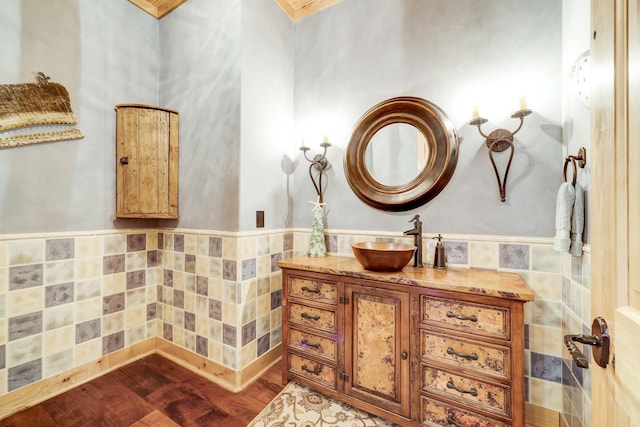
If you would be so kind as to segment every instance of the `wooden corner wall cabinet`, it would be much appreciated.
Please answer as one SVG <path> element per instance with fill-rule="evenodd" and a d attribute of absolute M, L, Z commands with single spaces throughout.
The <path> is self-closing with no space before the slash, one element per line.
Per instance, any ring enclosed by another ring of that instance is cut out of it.
<path fill-rule="evenodd" d="M 353 257 L 311 257 L 303 256 L 277 262 L 283 271 L 283 381 L 294 380 L 311 388 L 403 426 L 523 427 L 525 382 L 524 351 L 524 303 L 533 300 L 533 294 L 519 274 L 473 269 L 436 269 L 405 267 L 401 272 L 383 273 L 365 270 Z"/>
<path fill-rule="evenodd" d="M 120 104 L 115 106 L 116 116 L 116 218 L 143 218 L 178 219 L 178 190 L 179 116 L 178 111 L 142 104 Z"/>

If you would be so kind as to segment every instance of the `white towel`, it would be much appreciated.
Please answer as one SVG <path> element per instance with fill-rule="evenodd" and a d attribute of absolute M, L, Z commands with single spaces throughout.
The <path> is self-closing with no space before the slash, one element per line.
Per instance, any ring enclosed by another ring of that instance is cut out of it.
<path fill-rule="evenodd" d="M 575 189 L 571 182 L 563 182 L 558 190 L 556 209 L 556 235 L 555 235 L 553 248 L 558 251 L 565 252 L 569 251 L 571 244 L 571 238 L 570 234 L 571 230 L 571 219 L 575 201 Z"/>
<path fill-rule="evenodd" d="M 582 240 L 582 235 L 584 228 L 584 199 L 583 190 L 580 184 L 576 182 L 575 187 L 575 201 L 573 206 L 571 226 L 571 234 L 572 238 L 570 252 L 574 256 L 581 256 L 583 243 Z"/>

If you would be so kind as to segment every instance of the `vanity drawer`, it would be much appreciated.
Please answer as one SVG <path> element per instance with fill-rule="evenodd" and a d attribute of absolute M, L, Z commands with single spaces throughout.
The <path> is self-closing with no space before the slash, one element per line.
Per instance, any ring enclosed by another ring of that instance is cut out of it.
<path fill-rule="evenodd" d="M 432 427 L 448 426 L 465 427 L 507 427 L 511 424 L 501 422 L 478 414 L 461 409 L 455 406 L 438 401 L 425 396 L 421 396 L 420 408 L 421 410 L 421 421 L 422 425 Z"/>
<path fill-rule="evenodd" d="M 510 388 L 505 385 L 494 384 L 460 375 L 430 366 L 422 364 L 422 387 L 423 391 L 440 394 L 451 398 L 463 400 L 468 403 L 481 406 L 486 410 L 494 411 L 499 415 L 505 417 L 510 417 L 511 413 L 510 400 Z"/>
<path fill-rule="evenodd" d="M 491 375 L 500 379 L 511 379 L 511 348 L 488 344 L 478 341 L 472 341 L 453 336 L 448 336 L 426 330 L 421 330 L 420 337 L 420 346 L 421 356 L 424 362 L 431 360 L 468 368 L 484 374 Z"/>
<path fill-rule="evenodd" d="M 331 389 L 335 390 L 337 382 L 337 372 L 335 368 L 327 364 L 313 360 L 313 359 L 300 356 L 296 354 L 290 353 L 288 354 L 287 367 L 289 372 L 320 384 Z"/>
<path fill-rule="evenodd" d="M 337 349 L 337 344 L 334 339 L 325 337 L 320 335 L 295 329 L 289 329 L 288 334 L 288 346 L 302 352 L 307 352 L 316 356 L 326 358 L 332 361 L 336 361 Z"/>
<path fill-rule="evenodd" d="M 296 303 L 289 303 L 289 315 L 288 320 L 293 323 L 301 325 L 309 326 L 330 332 L 335 332 L 336 318 L 336 311 L 313 307 Z"/>
<path fill-rule="evenodd" d="M 508 308 L 477 304 L 463 301 L 435 298 L 424 295 L 421 298 L 421 309 L 420 318 L 422 323 L 428 323 L 443 327 L 450 328 L 466 332 L 510 340 L 510 312 Z"/>
<path fill-rule="evenodd" d="M 294 297 L 331 304 L 335 305 L 337 302 L 337 292 L 335 283 L 321 280 L 294 276 L 289 276 L 288 287 L 287 293 L 289 297 Z"/>

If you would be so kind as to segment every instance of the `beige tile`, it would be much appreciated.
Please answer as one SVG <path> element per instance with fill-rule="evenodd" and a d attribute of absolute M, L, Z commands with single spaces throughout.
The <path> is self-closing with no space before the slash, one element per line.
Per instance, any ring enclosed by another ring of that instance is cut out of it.
<path fill-rule="evenodd" d="M 71 348 L 75 345 L 75 325 L 69 325 L 64 327 L 44 332 L 43 337 L 43 355 L 46 356 L 52 355 Z"/>
<path fill-rule="evenodd" d="M 207 337 L 208 336 L 208 332 L 209 326 L 208 317 L 201 315 L 196 315 L 196 321 L 195 330 L 196 334 L 203 337 Z"/>
<path fill-rule="evenodd" d="M 146 322 L 127 328 L 125 331 L 125 346 L 131 346 L 141 342 L 145 340 L 147 336 L 147 329 Z"/>
<path fill-rule="evenodd" d="M 240 259 L 242 260 L 254 258 L 257 256 L 257 237 L 245 237 L 240 239 L 239 238 L 240 250 Z"/>
<path fill-rule="evenodd" d="M 44 284 L 47 285 L 71 282 L 74 280 L 75 264 L 74 259 L 61 261 L 49 262 L 44 263 Z"/>
<path fill-rule="evenodd" d="M 193 313 L 197 312 L 196 311 L 196 295 L 193 293 L 189 292 L 185 292 L 184 297 L 184 310 Z"/>
<path fill-rule="evenodd" d="M 247 366 L 251 363 L 256 359 L 256 349 L 257 341 L 253 340 L 242 348 L 240 352 L 241 364 L 238 368 L 243 368 Z"/>
<path fill-rule="evenodd" d="M 42 377 L 45 378 L 55 375 L 73 368 L 73 349 L 69 348 L 54 354 L 44 357 L 42 363 Z"/>
<path fill-rule="evenodd" d="M 75 260 L 75 273 L 76 279 L 82 279 L 93 278 L 102 276 L 103 261 L 102 257 L 89 257 L 85 258 L 80 258 Z"/>
<path fill-rule="evenodd" d="M 92 340 L 79 344 L 74 347 L 75 367 L 98 359 L 102 356 L 102 338 L 97 338 Z"/>
<path fill-rule="evenodd" d="M 8 390 L 7 387 L 8 382 L 7 379 L 7 374 L 8 370 L 6 369 L 2 369 L 4 370 L 0 370 L 0 395 L 2 395 L 6 394 Z"/>
<path fill-rule="evenodd" d="M 8 319 L 6 318 L 0 318 L 0 345 L 5 344 L 8 340 Z"/>
<path fill-rule="evenodd" d="M 127 272 L 134 271 L 142 270 L 146 269 L 147 258 L 146 251 L 137 251 L 133 252 L 130 252 L 126 254 L 125 268 Z"/>
<path fill-rule="evenodd" d="M 256 307 L 255 300 L 239 305 L 238 309 L 241 314 L 240 325 L 244 325 L 256 319 Z"/>
<path fill-rule="evenodd" d="M 184 237 L 184 252 L 188 254 L 196 254 L 197 252 L 197 236 L 192 234 L 185 234 Z"/>
<path fill-rule="evenodd" d="M 197 255 L 196 258 L 196 274 L 200 276 L 207 277 L 208 277 L 209 273 L 209 257 L 205 255 Z"/>
<path fill-rule="evenodd" d="M 102 335 L 105 336 L 121 331 L 125 329 L 125 316 L 124 312 L 118 312 L 109 315 L 103 316 L 102 321 Z"/>
<path fill-rule="evenodd" d="M 209 236 L 205 235 L 199 235 L 197 236 L 196 247 L 196 251 L 195 253 L 196 255 L 208 257 L 209 253 Z"/>
<path fill-rule="evenodd" d="M 284 236 L 281 232 L 277 234 L 272 234 L 269 236 L 270 244 L 270 253 L 273 254 L 283 252 L 284 244 Z"/>
<path fill-rule="evenodd" d="M 13 266 L 14 265 L 29 264 L 40 263 L 44 261 L 44 257 L 45 239 L 30 239 L 28 240 L 17 240 L 8 242 L 8 247 L 9 265 Z"/>
<path fill-rule="evenodd" d="M 210 341 L 214 341 L 220 343 L 222 342 L 222 322 L 214 319 L 208 318 L 208 331 L 207 336 Z"/>
<path fill-rule="evenodd" d="M 532 270 L 537 271 L 556 273 L 562 273 L 562 257 L 560 252 L 554 250 L 552 245 L 548 244 L 549 245 L 531 245 L 531 254 L 532 258 L 531 265 Z"/>
<path fill-rule="evenodd" d="M 4 293 L 0 293 L 0 318 L 5 318 L 7 317 L 6 306 L 6 296 L 8 296 Z"/>
<path fill-rule="evenodd" d="M 271 329 L 273 329 L 277 327 L 282 325 L 282 309 L 280 306 L 278 309 L 272 310 L 270 314 L 271 318 Z"/>
<path fill-rule="evenodd" d="M 75 304 L 77 313 L 76 314 L 76 322 L 80 323 L 96 319 L 101 318 L 103 313 L 103 301 L 102 297 L 97 297 L 79 301 Z"/>
<path fill-rule="evenodd" d="M 174 289 L 183 290 L 185 289 L 185 275 L 183 271 L 174 271 L 173 274 L 173 287 Z"/>
<path fill-rule="evenodd" d="M 80 237 L 76 238 L 75 243 L 75 254 L 76 258 L 89 258 L 102 257 L 103 253 L 103 236 L 88 236 L 86 237 Z"/>
<path fill-rule="evenodd" d="M 135 326 L 142 325 L 144 326 L 146 323 L 146 306 L 139 306 L 133 308 L 127 309 L 125 313 L 126 321 L 125 328 L 129 329 Z"/>
<path fill-rule="evenodd" d="M 184 272 L 185 270 L 185 254 L 181 252 L 173 252 L 173 259 L 174 257 L 173 266 L 173 270 L 176 272 Z"/>
<path fill-rule="evenodd" d="M 8 292 L 9 287 L 8 284 L 9 278 L 8 280 L 9 268 L 4 267 L 0 267 L 0 294 Z"/>
<path fill-rule="evenodd" d="M 107 235 L 103 237 L 103 254 L 106 255 L 122 254 L 126 252 L 126 234 L 117 234 L 113 235 Z"/>
<path fill-rule="evenodd" d="M 9 368 L 20 365 L 27 362 L 35 360 L 42 357 L 42 334 L 37 334 L 17 340 L 9 341 L 6 345 L 6 367 Z"/>
<path fill-rule="evenodd" d="M 102 294 L 105 296 L 121 293 L 126 290 L 126 273 L 117 273 L 103 276 L 102 285 Z"/>
<path fill-rule="evenodd" d="M 497 243 L 477 242 L 469 242 L 469 265 L 473 267 L 492 269 L 497 269 L 499 266 L 499 246 Z"/>
<path fill-rule="evenodd" d="M 64 305 L 48 308 L 44 311 L 43 316 L 44 330 L 48 331 L 67 326 L 73 325 L 76 310 L 78 309 L 76 305 L 70 304 L 68 305 Z"/>
<path fill-rule="evenodd" d="M 282 271 L 278 271 L 271 274 L 270 282 L 271 288 L 271 292 L 273 292 L 282 289 Z"/>
<path fill-rule="evenodd" d="M 270 246 L 270 240 L 269 235 L 262 235 L 256 237 L 256 256 L 261 256 L 268 255 L 271 253 Z"/>
<path fill-rule="evenodd" d="M 222 300 L 222 296 L 223 280 L 220 278 L 211 278 L 210 276 L 208 286 L 208 293 L 209 298 L 218 300 Z"/>
<path fill-rule="evenodd" d="M 563 356 L 565 350 L 564 346 L 562 329 L 558 327 L 550 327 L 535 325 L 529 325 L 529 346 L 530 350 L 539 353 L 561 357 Z"/>
<path fill-rule="evenodd" d="M 258 316 L 256 319 L 256 337 L 260 337 L 270 332 L 271 328 L 270 327 L 270 315 L 268 314 L 266 315 Z"/>
<path fill-rule="evenodd" d="M 5 267 L 9 266 L 8 247 L 8 243 L 5 241 L 0 241 L 0 270 Z"/>
<path fill-rule="evenodd" d="M 262 277 L 271 273 L 271 255 L 265 255 L 257 257 L 256 262 L 256 277 Z"/>
<path fill-rule="evenodd" d="M 223 266 L 222 268 L 223 263 L 221 258 L 217 258 L 209 257 L 209 266 L 208 275 L 210 279 L 222 279 L 223 275 Z"/>
<path fill-rule="evenodd" d="M 562 409 L 562 384 L 542 380 L 535 378 L 530 378 L 530 385 L 529 389 L 530 403 L 560 412 Z"/>
<path fill-rule="evenodd" d="M 562 275 L 558 273 L 551 273 L 535 272 L 531 271 L 528 284 L 535 293 L 535 297 L 538 298 L 558 301 L 562 300 Z"/>
<path fill-rule="evenodd" d="M 222 322 L 232 325 L 237 325 L 237 305 L 233 303 L 223 302 L 222 305 Z"/>
<path fill-rule="evenodd" d="M 223 361 L 222 350 L 223 345 L 219 342 L 215 342 L 210 340 L 209 342 L 208 349 L 208 357 L 217 363 L 222 364 Z"/>
<path fill-rule="evenodd" d="M 256 299 L 257 293 L 257 279 L 251 279 L 241 283 L 241 302 L 248 302 Z"/>
<path fill-rule="evenodd" d="M 222 258 L 226 259 L 235 260 L 238 258 L 238 243 L 236 238 L 230 237 L 222 237 Z"/>
<path fill-rule="evenodd" d="M 266 294 L 256 298 L 256 315 L 258 316 L 262 316 L 267 315 L 270 313 L 271 309 L 270 305 L 271 303 L 270 294 Z"/>
<path fill-rule="evenodd" d="M 35 287 L 19 290 L 11 291 L 6 294 L 7 316 L 11 317 L 43 310 L 44 308 L 44 287 Z"/>
<path fill-rule="evenodd" d="M 125 295 L 127 309 L 130 308 L 141 306 L 146 308 L 146 288 L 137 288 L 127 291 Z"/>
<path fill-rule="evenodd" d="M 173 332 L 173 343 L 179 346 L 184 346 L 185 342 L 185 337 L 184 333 L 185 333 L 184 329 L 180 328 L 176 328 L 174 325 Z"/>
<path fill-rule="evenodd" d="M 76 301 L 80 301 L 101 296 L 102 288 L 102 277 L 95 277 L 81 280 L 77 280 L 75 283 L 75 297 Z"/>

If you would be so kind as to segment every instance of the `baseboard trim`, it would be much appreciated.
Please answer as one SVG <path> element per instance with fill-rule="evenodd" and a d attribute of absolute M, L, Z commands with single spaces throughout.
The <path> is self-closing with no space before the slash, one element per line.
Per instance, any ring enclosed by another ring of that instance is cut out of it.
<path fill-rule="evenodd" d="M 281 356 L 281 345 L 276 346 L 241 371 L 236 371 L 225 367 L 211 360 L 157 337 L 153 337 L 142 342 L 114 352 L 93 361 L 36 382 L 0 396 L 0 420 L 47 400 L 114 370 L 152 354 L 157 353 L 227 389 L 233 392 L 238 392 L 259 378 L 264 371 L 280 360 Z"/>
<path fill-rule="evenodd" d="M 525 403 L 525 427 L 560 427 L 560 413 L 556 411 L 529 403 Z"/>

